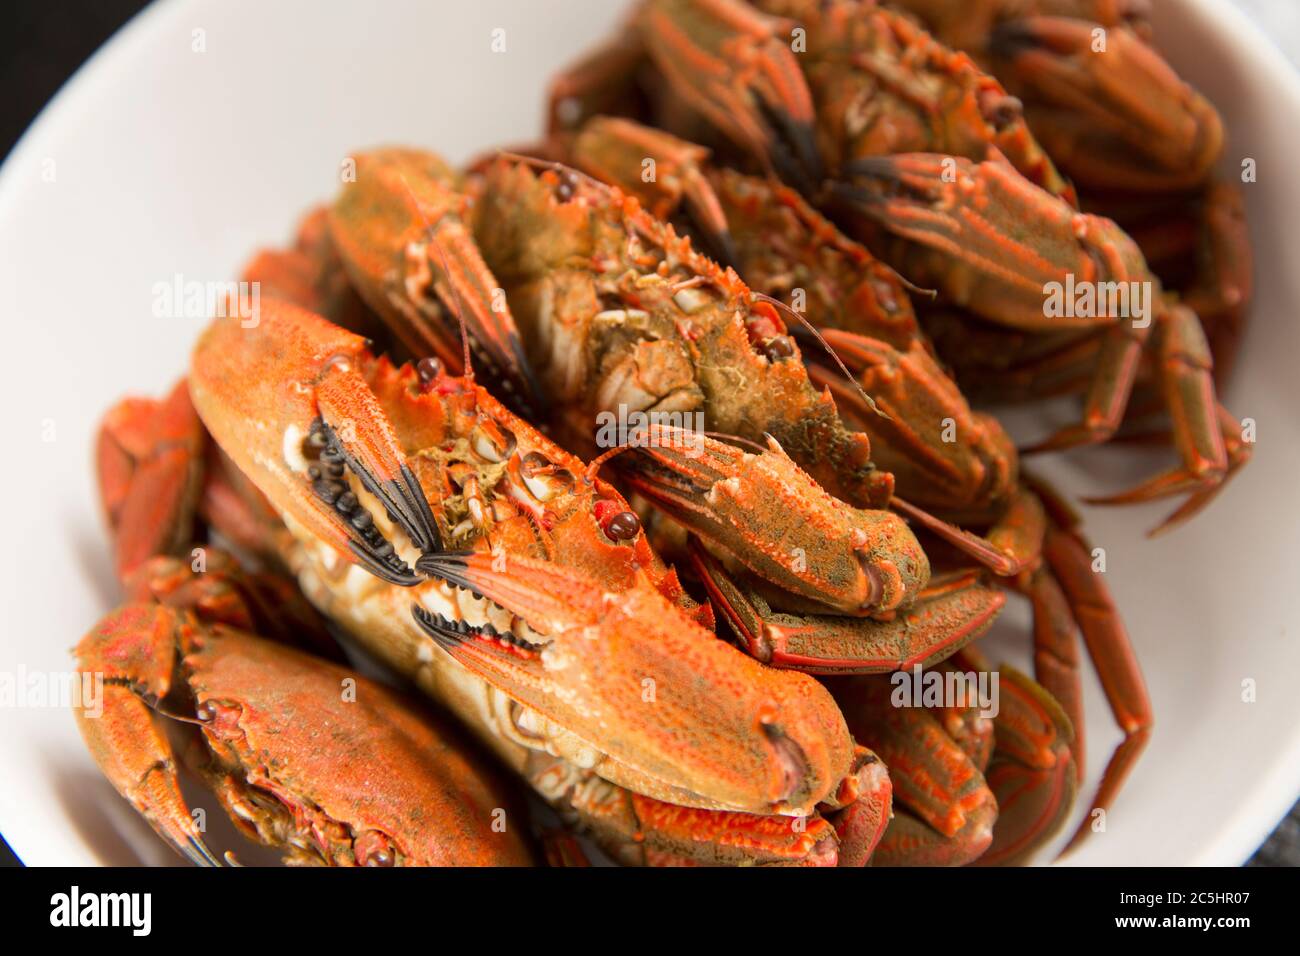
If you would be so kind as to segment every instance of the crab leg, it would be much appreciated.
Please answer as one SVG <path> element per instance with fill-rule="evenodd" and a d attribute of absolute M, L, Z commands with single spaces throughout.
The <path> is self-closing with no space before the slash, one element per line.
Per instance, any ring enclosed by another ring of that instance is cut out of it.
<path fill-rule="evenodd" d="M 881 673 L 936 663 L 985 632 L 1005 604 L 1005 593 L 982 582 L 975 571 L 932 579 L 913 604 L 883 620 L 808 613 L 793 615 L 773 610 L 761 593 L 730 576 L 719 562 L 693 540 L 692 563 L 716 608 L 736 633 L 741 646 L 755 658 L 774 667 L 791 668 L 813 674 L 860 674 Z"/>
<path fill-rule="evenodd" d="M 190 540 L 201 489 L 206 435 L 191 403 L 184 380 L 161 402 L 149 399 L 126 399 L 111 408 L 100 427 L 95 452 L 99 490 L 114 538 L 114 564 L 118 579 L 124 581 L 141 562 L 157 554 L 176 554 Z"/>
<path fill-rule="evenodd" d="M 979 857 L 990 844 L 999 808 L 979 769 L 945 730 L 937 717 L 922 707 L 893 707 L 889 682 L 878 678 L 846 678 L 831 685 L 857 738 L 877 753 L 890 769 L 895 801 L 902 804 L 876 850 L 873 862 L 879 865 L 962 865 Z"/>
<path fill-rule="evenodd" d="M 74 711 L 85 742 L 110 783 L 121 793 L 167 843 L 196 865 L 221 865 L 204 843 L 195 820 L 180 791 L 176 760 L 170 742 L 156 721 L 151 706 L 166 697 L 171 685 L 177 644 L 186 625 L 185 613 L 154 605 L 127 605 L 104 619 L 83 640 L 77 650 L 80 671 L 104 675 L 102 714 L 94 715 L 82 707 Z"/>
<path fill-rule="evenodd" d="M 1071 723 L 1055 700 L 1043 688 L 1013 669 L 1002 665 L 1000 672 L 999 714 L 995 719 L 995 750 L 985 776 L 997 799 L 999 813 L 991 844 L 976 865 L 1009 865 L 1022 862 L 1061 828 L 1072 808 L 1079 775 L 1073 761 L 1074 742 Z"/>
<path fill-rule="evenodd" d="M 882 415 L 866 407 L 859 393 L 839 373 L 810 350 L 809 375 L 814 385 L 831 389 L 843 417 L 870 436 L 877 465 L 893 473 L 901 491 L 921 506 L 940 506 L 949 512 L 984 501 L 1002 499 L 1015 482 L 1015 452 L 996 419 L 972 411 L 953 381 L 944 373 L 919 337 L 903 352 L 878 339 L 827 328 L 821 332 L 826 344 L 837 353 Z"/>
<path fill-rule="evenodd" d="M 486 266 L 464 222 L 469 210 L 457 174 L 437 157 L 424 151 L 391 148 L 358 153 L 355 181 L 345 184 L 330 212 L 331 235 L 359 294 L 386 322 L 411 355 L 418 358 L 433 354 L 452 371 L 462 371 L 462 335 L 457 319 L 462 316 L 484 370 L 497 376 L 506 399 L 534 411 L 546 408 L 543 397 L 524 356 L 517 329 L 506 302 L 493 294 L 499 285 Z"/>
<path fill-rule="evenodd" d="M 1111 221 L 1079 213 L 1030 184 L 1004 162 L 973 164 L 950 157 L 904 156 L 876 160 L 858 170 L 866 178 L 843 192 L 860 210 L 903 243 L 893 247 L 895 264 L 938 286 L 957 303 L 1012 328 L 1097 327 L 1101 335 L 1095 375 L 1085 398 L 1082 422 L 1064 428 L 1026 451 L 1039 452 L 1110 440 L 1123 422 L 1151 327 L 1159 329 L 1159 371 L 1184 468 L 1114 500 L 1137 500 L 1221 484 L 1228 467 L 1213 389 L 1212 360 L 1195 313 L 1166 300 L 1134 242 Z M 1052 282 L 1066 288 L 1077 280 L 1081 286 L 1101 292 L 1104 288 L 1145 290 L 1156 322 L 1143 324 L 1120 316 L 1049 316 L 1044 308 Z M 1028 232 L 1009 217 L 1034 224 Z"/>
<path fill-rule="evenodd" d="M 1199 321 L 1194 313 L 1184 307 L 1172 305 L 1168 320 L 1161 324 L 1158 342 L 1160 379 L 1173 426 L 1173 440 L 1183 463 L 1180 468 L 1155 477 L 1128 491 L 1088 500 L 1100 504 L 1117 504 L 1148 501 L 1180 494 L 1222 488 L 1230 471 L 1241 467 L 1249 457 L 1249 451 L 1239 439 L 1241 427 L 1214 398 L 1213 360 Z M 1181 523 L 1208 502 L 1198 497 L 1196 505 L 1179 509 L 1175 519 Z M 1155 530 L 1153 534 L 1168 530 L 1176 520 L 1172 517 Z M 1234 456 L 1229 457 L 1228 443 L 1233 443 Z"/>
<path fill-rule="evenodd" d="M 440 536 L 424 494 L 374 394 L 357 368 L 366 350 L 365 340 L 295 306 L 271 300 L 263 302 L 259 325 L 247 330 L 236 321 L 216 320 L 201 337 L 194 354 L 191 390 L 196 405 L 211 425 L 217 414 L 264 422 L 271 408 L 286 419 L 316 424 L 309 432 L 294 426 L 267 435 L 268 449 L 223 443 L 223 447 L 245 475 L 267 470 L 281 478 L 292 518 L 330 544 L 392 583 L 410 585 L 418 582 L 407 563 L 355 507 L 355 496 L 349 498 L 342 478 L 350 471 L 382 504 L 419 553 L 440 547 Z M 300 448 L 308 436 L 320 451 L 319 464 L 309 464 Z M 213 390 L 233 380 L 250 383 L 238 390 L 218 394 Z M 285 382 L 286 367 L 298 368 L 298 379 Z M 302 471 L 302 479 L 289 477 L 294 464 Z"/>
<path fill-rule="evenodd" d="M 1054 158 L 1075 178 L 1088 184 L 1135 189 L 1178 189 L 1204 181 L 1219 157 L 1223 143 L 1223 126 L 1216 110 L 1180 78 L 1155 51 L 1126 28 L 1106 29 L 1104 49 L 1097 50 L 1097 23 L 1063 17 L 1033 16 L 999 23 L 989 36 L 989 52 L 997 72 L 1030 106 L 1027 112 L 1034 130 Z M 1133 159 L 1135 153 L 1157 169 L 1150 172 Z"/>
<path fill-rule="evenodd" d="M 1124 736 L 1109 760 L 1090 810 L 1064 852 L 1071 850 L 1087 837 L 1092 821 L 1092 810 L 1108 809 L 1150 737 L 1154 724 L 1148 692 L 1128 634 L 1101 576 L 1092 571 L 1090 549 L 1075 527 L 1069 508 L 1041 485 L 1038 489 L 1054 520 L 1044 539 L 1044 559 L 1061 588 L 1080 630 L 1114 717 Z"/>
<path fill-rule="evenodd" d="M 1077 283 L 1153 281 L 1136 244 L 1114 222 L 1085 214 L 1034 185 L 999 156 L 981 162 L 940 154 L 902 154 L 860 160 L 849 171 L 850 180 L 836 185 L 835 191 L 844 206 L 884 232 L 871 235 L 889 263 L 914 281 L 940 290 L 949 300 L 999 324 L 1025 330 L 1092 330 L 1115 323 L 1115 317 L 1083 315 L 1048 316 L 1044 309 L 1048 285 L 1073 275 Z"/>
<path fill-rule="evenodd" d="M 794 23 L 765 15 L 735 0 L 651 0 L 641 11 L 641 31 L 648 50 L 670 85 L 677 89 L 697 91 L 692 103 L 712 124 L 787 181 L 807 191 L 815 188 L 821 180 L 821 162 L 815 142 L 813 103 L 788 39 Z"/>

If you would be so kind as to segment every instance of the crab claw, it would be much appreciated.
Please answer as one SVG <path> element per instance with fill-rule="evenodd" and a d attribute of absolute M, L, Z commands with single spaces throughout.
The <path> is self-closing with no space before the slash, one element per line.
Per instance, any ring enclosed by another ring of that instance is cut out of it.
<path fill-rule="evenodd" d="M 365 340 L 291 304 L 263 299 L 257 323 L 249 327 L 234 317 L 215 320 L 204 333 L 194 351 L 190 383 L 195 406 L 212 436 L 281 513 L 392 584 L 413 585 L 420 580 L 409 567 L 410 554 L 440 549 L 442 539 L 426 498 L 379 403 L 361 371 L 369 359 Z M 378 529 L 373 509 L 389 516 L 399 541 L 388 541 Z"/>
<path fill-rule="evenodd" d="M 656 799 L 685 806 L 769 814 L 807 815 L 840 784 L 851 763 L 854 750 L 841 716 L 827 692 L 808 676 L 767 668 L 721 641 L 648 584 L 610 593 L 580 573 L 537 560 L 496 554 L 447 552 L 422 556 L 417 570 L 488 599 L 487 624 L 475 626 L 463 617 L 468 596 L 426 586 L 411 612 L 426 634 L 469 671 L 497 686 L 510 688 L 510 697 L 573 734 L 584 761 L 593 761 L 603 778 Z"/>
<path fill-rule="evenodd" d="M 992 843 L 978 865 L 1013 865 L 1027 860 L 1062 828 L 1073 807 L 1077 788 L 1077 776 L 1073 755 L 1074 738 L 1071 723 L 1060 706 L 1046 690 L 1026 676 L 1004 665 L 999 669 L 1002 683 L 1001 706 L 995 722 L 996 747 L 985 777 L 996 795 L 999 813 Z"/>
<path fill-rule="evenodd" d="M 978 572 L 965 572 L 931 580 L 912 605 L 883 620 L 820 614 L 789 614 L 774 610 L 760 592 L 731 577 L 704 549 L 692 541 L 691 560 L 714 605 L 736 633 L 743 648 L 755 658 L 771 666 L 822 675 L 841 674 L 876 674 L 918 666 L 931 666 L 985 633 L 1005 605 L 1005 593 L 982 580 Z"/>
<path fill-rule="evenodd" d="M 890 512 L 856 509 L 830 495 L 800 469 L 769 436 L 767 450 L 752 454 L 700 434 L 657 423 L 651 425 L 634 458 L 625 458 L 628 484 L 660 506 L 681 523 L 767 581 L 819 607 L 854 616 L 885 612 L 910 604 L 929 578 L 929 561 L 905 521 Z"/>
<path fill-rule="evenodd" d="M 185 612 L 150 604 L 131 604 L 107 616 L 83 640 L 77 650 L 81 676 L 99 675 L 103 680 L 100 708 L 78 707 L 74 713 L 89 751 L 111 784 L 121 793 L 167 843 L 197 866 L 222 865 L 202 841 L 201 833 L 180 789 L 175 755 L 170 741 L 155 720 L 148 701 L 158 702 L 170 690 L 180 629 L 185 625 Z"/>
<path fill-rule="evenodd" d="M 963 508 L 978 509 L 983 502 L 1006 500 L 1017 481 L 1018 462 L 1013 444 L 995 417 L 972 410 L 966 398 L 918 336 L 903 351 L 875 338 L 828 328 L 821 335 L 857 380 L 857 389 L 815 351 L 809 352 L 809 377 L 817 387 L 829 388 L 847 422 L 870 437 L 876 466 L 895 475 L 899 487 L 908 489 L 909 498 L 918 506 L 960 512 Z M 861 395 L 869 395 L 876 407 L 868 407 Z"/>
<path fill-rule="evenodd" d="M 702 2 L 655 0 L 642 9 L 640 24 L 648 53 L 675 93 L 691 104 L 736 145 L 752 154 L 782 179 L 809 193 L 822 181 L 822 163 L 815 141 L 813 99 L 788 40 L 793 23 L 763 14 L 736 0 L 706 0 Z"/>
<path fill-rule="evenodd" d="M 1080 287 L 1106 282 L 1125 283 L 1154 281 L 1136 244 L 1113 221 L 1082 213 L 1023 178 L 1000 154 L 979 163 L 953 156 L 918 153 L 860 159 L 845 168 L 852 180 L 831 186 L 837 200 L 883 232 L 871 242 L 889 263 L 914 282 L 937 289 L 950 302 L 1001 325 L 1024 330 L 1083 331 L 1114 323 L 1114 318 L 1084 313 L 1048 316 L 1045 307 L 1047 289 L 1073 281 Z"/>
<path fill-rule="evenodd" d="M 1130 29 L 1119 27 L 1106 30 L 1087 20 L 1041 16 L 1004 21 L 993 28 L 988 49 L 1007 85 L 1029 103 L 1028 114 L 1036 134 L 1052 156 L 1076 179 L 1093 186 L 1135 189 L 1181 189 L 1197 185 L 1208 176 L 1222 151 L 1224 135 L 1221 119 L 1212 105 L 1181 79 L 1161 56 Z"/>
<path fill-rule="evenodd" d="M 365 302 L 380 315 L 415 359 L 434 354 L 452 371 L 463 371 L 461 319 L 465 324 L 471 350 L 496 380 L 505 401 L 535 414 L 545 413 L 545 400 L 526 358 L 512 314 L 465 224 L 470 200 L 462 193 L 458 174 L 435 154 L 415 149 L 388 148 L 359 153 L 354 158 L 356 180 L 345 184 L 329 213 L 332 235 L 349 276 Z"/>
<path fill-rule="evenodd" d="M 202 485 L 205 436 L 190 399 L 184 380 L 163 401 L 129 398 L 118 403 L 106 414 L 99 431 L 95 453 L 100 494 L 114 538 L 115 567 L 119 580 L 125 581 L 140 564 L 154 555 L 178 553 L 190 540 Z"/>
<path fill-rule="evenodd" d="M 891 682 L 878 678 L 849 678 L 835 681 L 832 689 L 857 739 L 874 750 L 890 769 L 896 807 L 894 817 L 874 855 L 874 862 L 880 865 L 962 865 L 980 857 L 991 844 L 999 807 L 978 766 L 950 735 L 938 717 L 922 707 L 893 706 Z"/>

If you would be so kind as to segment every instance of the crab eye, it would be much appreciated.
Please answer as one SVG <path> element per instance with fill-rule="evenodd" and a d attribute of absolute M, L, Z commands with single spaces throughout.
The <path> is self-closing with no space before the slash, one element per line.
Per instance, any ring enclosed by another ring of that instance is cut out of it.
<path fill-rule="evenodd" d="M 605 498 L 596 501 L 594 507 L 595 518 L 603 533 L 612 540 L 620 542 L 634 540 L 641 530 L 641 522 L 636 513 L 628 509 L 624 502 Z"/>
<path fill-rule="evenodd" d="M 602 526 L 606 534 L 614 540 L 626 541 L 635 538 L 639 532 L 641 527 L 639 517 L 632 511 L 623 511 L 612 514 Z"/>
<path fill-rule="evenodd" d="M 421 382 L 427 389 L 444 371 L 442 363 L 436 357 L 428 356 L 420 359 L 416 366 L 417 374 Z"/>

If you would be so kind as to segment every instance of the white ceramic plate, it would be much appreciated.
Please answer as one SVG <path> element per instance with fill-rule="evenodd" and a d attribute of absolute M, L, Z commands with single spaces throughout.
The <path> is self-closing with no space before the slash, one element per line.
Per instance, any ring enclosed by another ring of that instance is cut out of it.
<path fill-rule="evenodd" d="M 539 132 L 546 77 L 614 27 L 622 5 L 592 0 L 343 3 L 171 0 L 149 8 L 92 58 L 46 110 L 0 171 L 0 313 L 7 344 L 0 388 L 4 440 L 1 675 L 23 682 L 70 669 L 69 648 L 115 598 L 90 469 L 92 433 L 103 410 L 125 391 L 157 395 L 181 374 L 201 321 L 153 317 L 153 286 L 178 274 L 198 282 L 231 278 L 256 245 L 285 241 L 302 209 L 333 194 L 338 164 L 350 149 L 386 142 L 428 145 L 459 161 L 490 145 L 523 141 Z M 1228 404 L 1259 423 L 1257 458 L 1207 514 L 1155 543 L 1142 537 L 1161 510 L 1088 510 L 1088 533 L 1108 552 L 1108 579 L 1130 627 L 1150 683 L 1158 725 L 1150 746 L 1101 833 L 1072 859 L 1080 864 L 1240 864 L 1300 792 L 1300 675 L 1297 477 L 1300 473 L 1299 269 L 1289 260 L 1299 220 L 1300 81 L 1266 40 L 1219 0 L 1169 0 L 1157 4 L 1159 37 L 1176 65 L 1221 107 L 1231 128 L 1229 165 L 1256 158 L 1260 182 L 1249 189 L 1251 223 L 1259 256 L 1259 304 Z M 170 862 L 172 857 L 109 788 L 83 750 L 69 710 L 39 705 L 27 692 L 24 707 L 0 707 L 0 832 L 27 864 Z M 1108 450 L 1052 462 L 1045 470 L 1069 492 L 1117 488 L 1163 462 Z M 1089 792 L 1117 736 L 1093 681 L 1089 684 Z M 1024 616 L 1015 610 L 1000 630 L 999 643 L 1009 648 Z M 491 30 L 505 28 L 506 53 L 491 52 Z M 1255 703 L 1241 701 L 1245 679 L 1258 683 Z"/>

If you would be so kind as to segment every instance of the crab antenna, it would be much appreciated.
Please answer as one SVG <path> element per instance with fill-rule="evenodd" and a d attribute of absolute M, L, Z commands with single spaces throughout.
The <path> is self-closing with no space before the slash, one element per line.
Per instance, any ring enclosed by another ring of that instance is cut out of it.
<path fill-rule="evenodd" d="M 860 384 L 853 376 L 833 348 L 823 337 L 813 324 L 798 312 L 782 301 L 762 292 L 750 291 L 754 298 L 768 303 L 794 317 L 816 340 L 832 358 L 846 379 L 855 389 L 873 412 L 886 420 L 891 419 L 865 391 Z"/>
<path fill-rule="evenodd" d="M 632 443 L 636 438 L 648 435 L 648 429 L 639 429 L 635 434 L 629 435 L 627 440 L 607 450 L 599 455 L 590 462 L 584 477 L 588 484 L 593 482 L 601 467 L 609 460 L 621 453 L 635 447 Z"/>
<path fill-rule="evenodd" d="M 746 445 L 754 449 L 760 454 L 765 453 L 768 449 L 764 448 L 760 443 L 731 433 L 711 431 L 705 431 L 701 433 L 707 437 L 718 439 L 719 441 L 732 442 L 742 445 Z"/>
<path fill-rule="evenodd" d="M 617 188 L 576 168 L 554 160 L 549 160 L 505 150 L 498 150 L 497 156 L 537 168 L 548 170 L 559 173 L 572 175 L 588 184 L 607 192 L 615 191 Z"/>

